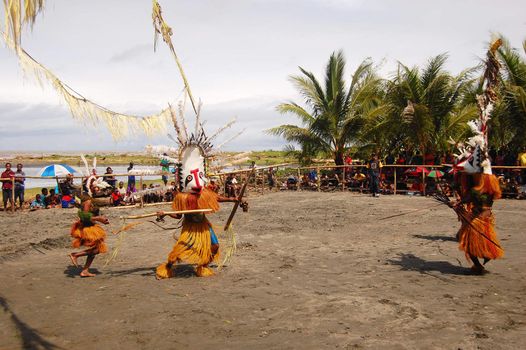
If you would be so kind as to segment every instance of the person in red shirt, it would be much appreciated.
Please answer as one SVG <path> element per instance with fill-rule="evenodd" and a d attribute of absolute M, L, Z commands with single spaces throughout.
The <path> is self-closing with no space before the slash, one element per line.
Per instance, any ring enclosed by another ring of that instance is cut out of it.
<path fill-rule="evenodd" d="M 11 206 L 15 206 L 14 205 L 12 198 L 13 184 L 11 179 L 14 178 L 15 174 L 11 169 L 11 162 L 10 164 L 9 162 L 5 164 L 5 170 L 0 176 L 0 178 L 5 179 L 10 179 L 8 180 L 2 180 L 2 187 L 3 201 L 4 211 L 6 210 L 8 200 L 11 204 Z"/>

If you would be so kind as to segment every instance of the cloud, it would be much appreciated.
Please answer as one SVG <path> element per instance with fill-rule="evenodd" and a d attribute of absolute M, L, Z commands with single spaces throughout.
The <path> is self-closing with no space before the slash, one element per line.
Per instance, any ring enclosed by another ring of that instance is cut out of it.
<path fill-rule="evenodd" d="M 123 51 L 117 53 L 110 57 L 109 62 L 112 63 L 121 63 L 135 60 L 139 58 L 143 57 L 152 50 L 152 44 L 140 44 L 132 47 Z"/>

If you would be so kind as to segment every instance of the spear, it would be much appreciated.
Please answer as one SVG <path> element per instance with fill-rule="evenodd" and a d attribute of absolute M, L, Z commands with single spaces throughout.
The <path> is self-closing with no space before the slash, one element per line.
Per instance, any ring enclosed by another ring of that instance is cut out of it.
<path fill-rule="evenodd" d="M 175 215 L 190 214 L 205 213 L 209 213 L 213 211 L 212 209 L 196 209 L 194 210 L 187 210 L 173 211 L 169 211 L 163 212 L 165 216 L 166 215 Z M 120 219 L 139 219 L 151 217 L 158 216 L 158 213 L 149 213 L 147 214 L 138 215 L 130 216 L 120 216 Z"/>

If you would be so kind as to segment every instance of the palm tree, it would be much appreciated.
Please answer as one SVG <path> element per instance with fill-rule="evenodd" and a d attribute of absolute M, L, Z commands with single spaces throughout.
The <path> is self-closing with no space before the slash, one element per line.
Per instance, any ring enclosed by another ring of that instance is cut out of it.
<path fill-rule="evenodd" d="M 472 103 L 467 103 L 465 97 L 473 85 L 474 81 L 471 77 L 474 69 L 467 69 L 455 77 L 444 70 L 444 65 L 447 59 L 447 54 L 442 54 L 430 59 L 423 69 L 416 67 L 410 68 L 400 62 L 398 68 L 393 78 L 387 82 L 385 104 L 382 109 L 383 113 L 379 113 L 369 121 L 362 138 L 367 139 L 381 134 L 381 139 L 377 141 L 384 149 L 395 151 L 399 148 L 419 149 L 423 155 L 426 151 L 445 152 L 451 147 L 447 141 L 451 138 L 458 140 L 468 129 L 465 123 L 477 115 L 476 106 Z"/>
<path fill-rule="evenodd" d="M 290 76 L 291 80 L 304 99 L 305 108 L 292 101 L 278 105 L 277 110 L 282 114 L 292 114 L 300 119 L 302 126 L 289 124 L 278 126 L 267 131 L 271 134 L 281 136 L 290 142 L 298 143 L 301 148 L 302 157 L 308 159 L 318 154 L 332 157 L 336 165 L 343 165 L 344 154 L 347 148 L 356 140 L 364 121 L 365 114 L 371 109 L 380 104 L 381 90 L 381 79 L 376 76 L 372 62 L 367 59 L 360 64 L 352 76 L 348 90 L 344 81 L 345 68 L 344 54 L 340 51 L 331 55 L 325 71 L 325 83 L 323 87 L 313 74 L 300 67 L 302 75 Z"/>
<path fill-rule="evenodd" d="M 526 59 L 504 39 L 504 44 L 498 51 L 500 60 L 503 66 L 502 73 L 502 85 L 500 91 L 502 102 L 498 104 L 491 121 L 492 130 L 489 135 L 502 145 L 509 144 L 510 149 L 517 151 L 521 148 L 526 146 Z M 526 39 L 523 43 L 523 49 L 526 54 Z"/>

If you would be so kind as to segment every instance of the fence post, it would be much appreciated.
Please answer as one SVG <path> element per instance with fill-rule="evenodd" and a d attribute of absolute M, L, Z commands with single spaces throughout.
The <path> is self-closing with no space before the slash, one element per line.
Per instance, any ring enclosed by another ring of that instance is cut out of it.
<path fill-rule="evenodd" d="M 397 191 L 397 169 L 398 168 L 394 167 L 394 195 L 396 195 Z"/>
<path fill-rule="evenodd" d="M 145 194 L 141 194 L 140 199 L 140 207 L 142 208 L 144 207 L 144 203 L 143 196 Z M 142 191 L 143 185 L 143 177 L 141 174 L 140 179 L 140 190 L 138 191 Z"/>
<path fill-rule="evenodd" d="M 300 191 L 301 189 L 301 181 L 300 172 L 300 168 L 298 168 L 297 171 L 297 190 Z"/>
<path fill-rule="evenodd" d="M 14 214 L 15 210 L 15 178 L 14 176 L 11 180 L 12 184 L 12 191 L 11 195 L 12 207 L 12 211 Z"/>
<path fill-rule="evenodd" d="M 261 175 L 261 192 L 262 196 L 264 194 L 265 180 L 265 174 L 264 170 L 262 170 L 260 171 Z"/>
<path fill-rule="evenodd" d="M 346 174 L 346 167 L 343 167 L 343 171 L 342 175 L 343 173 L 342 184 L 342 191 L 345 191 Z"/>
<path fill-rule="evenodd" d="M 317 184 L 318 192 L 322 191 L 321 190 L 321 178 L 320 180 L 321 176 L 320 169 L 319 167 L 316 168 L 317 174 Z"/>
<path fill-rule="evenodd" d="M 424 170 L 422 172 L 422 186 L 423 192 L 422 194 L 425 198 L 426 192 L 426 183 L 425 179 L 426 175 L 425 174 L 425 170 L 427 170 L 427 168 L 423 168 Z"/>

